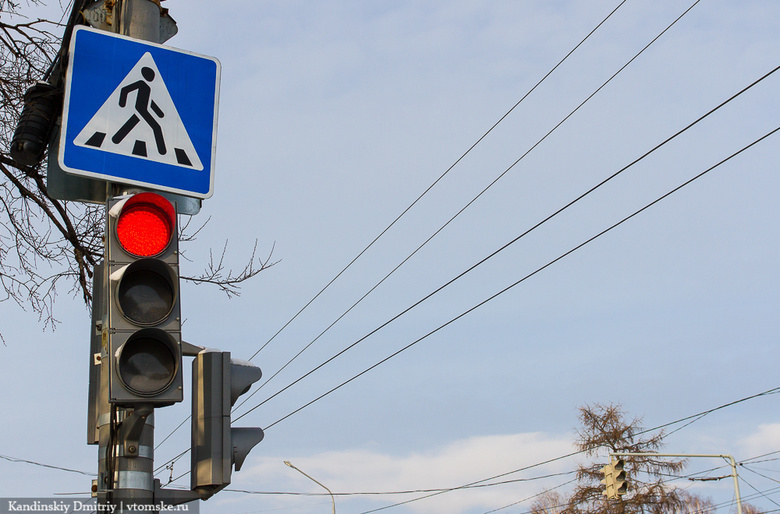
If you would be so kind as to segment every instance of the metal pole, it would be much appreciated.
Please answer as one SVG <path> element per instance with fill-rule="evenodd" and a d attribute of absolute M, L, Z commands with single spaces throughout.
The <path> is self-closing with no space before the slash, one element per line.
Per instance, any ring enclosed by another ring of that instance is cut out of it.
<path fill-rule="evenodd" d="M 335 498 L 332 492 L 326 486 L 296 467 L 289 461 L 284 461 L 285 465 L 299 472 L 322 487 L 327 490 L 331 497 L 332 501 L 332 514 L 336 514 Z"/>
<path fill-rule="evenodd" d="M 114 480 L 111 503 L 119 508 L 115 512 L 139 512 L 133 505 L 152 505 L 154 501 L 154 479 L 153 475 L 154 467 L 153 457 L 154 441 L 154 416 L 152 408 L 137 407 L 133 409 L 119 409 L 119 426 L 116 431 L 117 435 L 116 443 L 112 446 L 115 453 L 113 474 Z"/>
<path fill-rule="evenodd" d="M 155 492 L 154 469 L 154 415 L 152 406 L 137 406 L 133 409 L 114 407 L 109 401 L 108 382 L 110 359 L 104 345 L 102 355 L 98 416 L 99 459 L 98 463 L 99 475 L 97 490 L 98 502 L 102 504 L 108 503 L 118 509 L 113 512 L 125 512 L 125 508 L 135 505 L 153 505 Z M 150 0 L 119 0 L 113 7 L 112 15 L 113 25 L 111 29 L 115 32 L 139 39 L 160 43 L 160 5 Z M 111 184 L 107 184 L 107 196 L 112 196 Z M 104 276 L 106 287 L 108 282 Z"/>
<path fill-rule="evenodd" d="M 735 459 L 731 455 L 721 454 L 674 454 L 660 453 L 638 452 L 631 453 L 629 452 L 610 452 L 609 456 L 624 457 L 638 456 L 667 457 L 672 457 L 695 458 L 701 457 L 708 458 L 723 458 L 728 460 L 732 469 L 732 474 L 735 490 L 735 496 L 738 514 L 742 514 L 742 505 Z"/>
<path fill-rule="evenodd" d="M 126 35 L 138 39 L 158 43 L 160 42 L 160 8 L 159 3 L 155 3 L 150 0 L 122 0 L 121 5 L 120 25 L 119 30 L 120 34 Z"/>

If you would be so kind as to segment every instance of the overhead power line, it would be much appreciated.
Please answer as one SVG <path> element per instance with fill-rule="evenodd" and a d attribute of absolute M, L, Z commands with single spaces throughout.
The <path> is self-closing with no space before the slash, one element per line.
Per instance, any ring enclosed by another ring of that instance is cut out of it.
<path fill-rule="evenodd" d="M 655 42 L 701 1 L 697 0 L 613 74 L 516 160 L 429 237 L 334 321 L 246 398 L 234 408 L 238 409 L 243 405 L 284 369 L 295 360 L 339 321 L 434 238 L 492 187 L 579 110 L 643 53 Z M 741 93 L 740 92 L 648 152 L 644 155 L 573 201 L 523 234 L 518 239 L 526 235 L 559 214 L 633 165 L 640 160 L 703 119 Z M 460 277 L 460 275 L 429 296 L 437 293 Z M 501 250 L 484 259 L 489 259 Z M 481 265 L 483 261 L 473 267 Z M 280 391 L 270 397 L 278 395 Z M 378 328 L 383 328 L 387 323 Z M 509 243 L 513 244 L 516 240 Z"/>
<path fill-rule="evenodd" d="M 381 365 L 458 320 L 474 311 L 573 253 L 616 228 L 690 184 L 771 136 L 780 130 L 779 126 L 712 166 L 703 171 L 614 224 L 586 240 L 501 290 L 480 302 L 397 351 L 357 374 L 283 417 L 268 426 L 266 430 L 286 419 Z M 235 419 L 239 419 L 249 413 L 251 409 Z"/>
<path fill-rule="evenodd" d="M 436 488 L 428 489 L 416 489 L 392 491 L 373 491 L 351 492 L 332 492 L 333 496 L 349 497 L 350 496 L 390 496 L 414 494 L 448 491 L 450 489 Z M 475 485 L 464 488 L 483 488 L 541 480 L 555 477 L 575 474 L 576 470 L 544 475 L 527 478 L 514 479 Z M 306 496 L 329 496 L 329 493 L 306 493 L 275 491 L 259 491 L 232 489 L 225 489 L 225 491 L 254 495 L 283 495 Z"/>
<path fill-rule="evenodd" d="M 450 492 L 464 489 L 473 485 L 492 481 L 535 468 L 585 453 L 585 450 L 581 450 L 545 460 L 537 463 L 524 466 L 514 470 L 502 473 L 478 480 L 459 486 L 450 488 L 440 492 L 436 492 L 401 502 L 389 505 L 372 510 L 364 512 L 364 514 L 385 510 L 395 507 L 418 501 Z M 778 386 L 759 393 L 738 399 L 707 410 L 660 425 L 640 431 L 635 435 L 641 435 L 646 433 L 659 431 L 667 427 L 676 425 L 680 423 L 685 423 L 692 419 L 698 420 L 711 413 L 757 398 L 780 393 L 780 386 Z"/>
<path fill-rule="evenodd" d="M 481 484 L 492 484 L 499 485 L 516 482 L 528 481 L 568 474 L 566 472 L 525 479 L 496 481 L 515 474 L 569 458 L 584 453 L 584 450 L 573 452 L 498 474 L 462 485 L 446 488 L 430 489 L 426 495 L 399 503 L 379 508 L 369 512 L 373 512 L 386 509 L 454 491 L 475 488 Z M 661 430 L 684 422 L 686 427 L 691 424 L 690 420 L 698 421 L 707 415 L 754 399 L 780 393 L 780 386 L 762 392 L 735 400 L 701 412 L 637 432 L 640 435 Z M 364 494 L 370 495 L 393 494 L 414 494 L 414 490 L 394 491 L 375 493 L 333 493 L 337 495 L 352 496 Z M 235 489 L 230 491 L 237 493 L 261 495 L 265 494 L 272 495 L 300 495 L 297 493 L 252 491 Z M 743 463 L 749 462 L 780 452 L 776 451 L 745 459 Z M 169 483 L 173 483 L 187 475 L 189 471 L 173 479 Z M 693 475 L 709 472 L 722 468 L 721 467 L 698 472 Z M 186 450 L 177 456 L 174 461 L 185 454 L 190 450 Z M 516 505 L 528 499 L 511 504 Z M 567 482 L 551 489 L 568 484 Z M 162 465 L 158 470 L 165 469 Z M 687 478 L 683 476 L 674 479 Z"/>
<path fill-rule="evenodd" d="M 627 0 L 622 0 L 617 6 L 550 70 L 480 137 L 451 165 L 407 207 L 362 250 L 289 320 L 265 343 L 251 356 L 249 361 L 255 357 L 305 310 L 346 271 L 388 231 L 428 193 L 457 165 L 501 123 L 565 61 L 607 21 Z"/>
<path fill-rule="evenodd" d="M 0 459 L 15 463 L 22 463 L 55 470 L 62 471 L 79 474 L 92 477 L 96 476 L 97 474 L 69 468 L 62 467 L 30 460 L 13 457 L 5 455 L 0 455 Z"/>
<path fill-rule="evenodd" d="M 608 20 L 612 17 L 627 0 L 623 0 L 604 18 L 507 111 L 452 164 L 361 251 L 265 343 L 250 357 L 250 361 L 254 358 L 283 331 L 349 268 L 408 212 L 503 121 L 581 46 Z M 464 208 L 375 285 L 309 343 L 237 405 L 234 410 L 242 406 L 329 330 L 414 255 L 466 208 Z M 187 422 L 186 418 L 156 445 L 156 450 Z M 474 202 L 475 198 L 466 207 Z"/>
<path fill-rule="evenodd" d="M 780 66 L 778 66 L 740 90 L 683 128 L 667 138 L 631 162 L 580 195 L 490 254 L 458 275 L 397 314 L 338 353 L 267 398 L 244 413 L 241 417 L 261 406 L 353 348 L 363 341 L 443 290 L 461 278 L 497 255 L 592 193 L 617 177 L 662 147 L 690 129 L 761 82 L 780 70 Z M 260 389 L 256 389 L 247 399 L 251 398 Z M 245 404 L 246 400 L 238 406 Z"/>

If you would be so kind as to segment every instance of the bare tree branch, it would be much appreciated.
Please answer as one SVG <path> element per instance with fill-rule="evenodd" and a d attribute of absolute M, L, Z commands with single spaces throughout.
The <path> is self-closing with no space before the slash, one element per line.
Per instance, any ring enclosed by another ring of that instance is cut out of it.
<path fill-rule="evenodd" d="M 256 239 L 249 261 L 241 271 L 237 273 L 230 269 L 225 269 L 224 263 L 228 245 L 226 240 L 218 260 L 215 261 L 212 250 L 209 254 L 209 262 L 206 269 L 197 277 L 180 276 L 181 279 L 190 281 L 197 285 L 205 283 L 215 285 L 230 298 L 240 296 L 240 285 L 261 272 L 275 265 L 280 261 L 271 262 L 274 246 L 265 259 L 256 258 L 258 241 Z"/>
<path fill-rule="evenodd" d="M 0 303 L 9 301 L 21 308 L 38 314 L 44 329 L 57 327 L 54 306 L 60 284 L 66 284 L 71 295 L 80 295 L 89 309 L 92 296 L 92 281 L 95 265 L 103 259 L 103 245 L 105 222 L 105 206 L 59 200 L 49 196 L 44 166 L 46 155 L 39 164 L 29 165 L 15 161 L 9 150 L 25 103 L 25 93 L 40 80 L 49 80 L 56 95 L 62 86 L 61 80 L 64 71 L 54 64 L 68 61 L 64 58 L 57 60 L 61 49 L 61 33 L 69 34 L 70 28 L 52 20 L 30 19 L 25 16 L 19 2 L 0 0 L 0 146 Z M 270 255 L 265 259 L 256 259 L 256 243 L 248 264 L 238 273 L 225 265 L 227 242 L 217 260 L 213 256 L 201 275 L 182 279 L 215 285 L 230 297 L 238 296 L 243 283 L 274 264 Z M 190 235 L 182 235 L 181 243 L 193 241 L 203 226 Z M 27 6 L 43 5 L 40 0 L 28 0 Z M 74 7 L 69 24 L 75 23 L 78 13 Z"/>

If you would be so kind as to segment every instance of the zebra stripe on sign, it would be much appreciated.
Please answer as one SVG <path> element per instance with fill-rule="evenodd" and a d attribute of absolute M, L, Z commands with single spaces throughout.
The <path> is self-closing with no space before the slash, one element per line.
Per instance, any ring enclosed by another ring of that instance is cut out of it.
<path fill-rule="evenodd" d="M 73 141 L 76 146 L 98 149 L 107 152 L 198 170 L 204 170 L 200 160 L 155 62 L 151 54 L 146 52 L 110 95 Z"/>

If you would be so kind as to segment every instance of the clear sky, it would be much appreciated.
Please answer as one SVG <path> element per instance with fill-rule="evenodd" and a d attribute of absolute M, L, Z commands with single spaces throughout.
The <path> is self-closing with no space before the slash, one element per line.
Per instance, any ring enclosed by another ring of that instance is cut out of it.
<path fill-rule="evenodd" d="M 227 263 L 240 270 L 257 240 L 257 254 L 280 262 L 245 285 L 239 298 L 228 299 L 213 287 L 183 284 L 184 339 L 228 351 L 254 361 L 271 380 L 235 413 L 241 415 L 359 340 L 355 347 L 242 417 L 235 425 L 268 427 L 264 441 L 254 449 L 229 488 L 201 506 L 203 513 L 329 512 L 330 497 L 251 493 L 324 493 L 323 489 L 283 464 L 286 459 L 337 493 L 366 493 L 454 488 L 529 467 L 494 480 L 512 483 L 453 491 L 388 509 L 400 513 L 528 512 L 531 497 L 553 486 L 565 492 L 581 456 L 535 465 L 571 453 L 580 405 L 616 402 L 650 429 L 777 388 L 780 317 L 778 134 L 769 137 L 584 246 L 571 250 L 780 127 L 779 73 L 769 77 L 404 315 L 361 341 L 370 333 L 780 65 L 780 2 L 702 0 L 637 57 L 638 53 L 694 4 L 694 0 L 628 0 L 533 92 L 526 94 L 621 3 L 617 0 L 565 1 L 238 1 L 170 0 L 165 3 L 180 28 L 168 45 L 215 57 L 222 63 L 215 193 L 192 223 L 210 222 L 185 249 L 184 273 L 194 274 L 227 243 Z M 9 301 L 0 307 L 0 374 L 4 403 L 0 456 L 43 463 L 68 471 L 0 459 L 0 496 L 39 496 L 87 492 L 97 465 L 97 447 L 85 445 L 89 316 L 81 303 L 63 288 L 54 313 L 61 322 L 53 333 Z M 780 414 L 777 395 L 763 395 L 666 428 L 666 452 L 732 454 L 740 463 L 742 495 L 764 510 L 778 509 L 780 466 L 768 453 L 780 451 Z M 337 496 L 338 512 L 363 512 L 426 495 L 413 494 Z M 182 404 L 156 411 L 156 440 L 161 442 L 189 413 L 189 389 Z M 732 481 L 694 482 L 682 478 L 673 484 L 725 503 L 733 498 Z M 157 467 L 190 447 L 187 424 L 156 449 Z M 441 180 L 275 338 L 276 333 L 441 176 Z M 722 459 L 691 459 L 684 475 L 727 476 Z M 189 471 L 187 454 L 157 475 L 164 483 Z M 444 225 L 440 232 L 325 333 L 326 329 Z M 294 411 L 418 340 L 416 344 L 300 411 Z M 513 111 L 449 172 L 450 167 L 517 103 Z M 512 285 L 503 293 L 432 334 L 423 337 Z M 169 486 L 189 486 L 187 475 Z"/>

